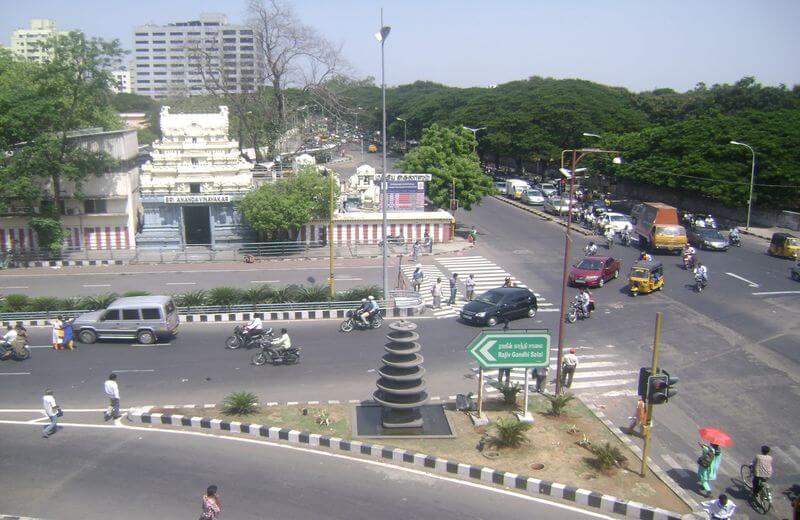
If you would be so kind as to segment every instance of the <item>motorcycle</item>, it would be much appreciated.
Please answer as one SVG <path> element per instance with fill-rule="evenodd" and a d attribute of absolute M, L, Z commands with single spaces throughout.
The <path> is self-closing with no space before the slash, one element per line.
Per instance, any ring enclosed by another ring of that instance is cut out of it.
<path fill-rule="evenodd" d="M 566 318 L 569 323 L 575 323 L 579 317 L 581 320 L 590 318 L 591 314 L 592 303 L 590 301 L 589 308 L 589 313 L 584 312 L 583 305 L 579 301 L 575 300 L 569 304 L 570 306 Z"/>
<path fill-rule="evenodd" d="M 702 290 L 706 288 L 708 282 L 706 277 L 700 273 L 696 273 L 694 279 L 695 277 L 695 289 L 697 293 L 702 292 Z"/>
<path fill-rule="evenodd" d="M 741 241 L 740 236 L 735 234 L 731 234 L 730 236 L 729 234 L 729 241 L 730 245 L 737 247 L 741 247 Z"/>
<path fill-rule="evenodd" d="M 372 313 L 368 318 L 366 326 L 357 315 L 357 310 L 351 310 L 346 312 L 347 319 L 342 322 L 340 326 L 340 331 L 345 332 L 349 332 L 355 329 L 365 330 L 366 329 L 376 329 L 381 327 L 383 321 L 380 312 Z"/>
<path fill-rule="evenodd" d="M 593 245 L 587 245 L 584 249 L 585 256 L 592 256 L 596 255 L 598 250 L 596 245 L 592 244 Z"/>
<path fill-rule="evenodd" d="M 631 245 L 632 239 L 631 234 L 626 230 L 621 234 L 620 238 L 620 242 L 623 246 L 628 247 Z"/>
<path fill-rule="evenodd" d="M 31 351 L 26 343 L 23 348 L 24 354 L 22 355 L 16 353 L 7 342 L 3 341 L 4 342 L 0 342 L 0 360 L 7 360 L 9 359 L 17 361 L 23 361 L 29 359 L 31 355 Z"/>
<path fill-rule="evenodd" d="M 683 255 L 683 261 L 684 269 L 687 270 L 693 269 L 695 265 L 695 255 L 691 254 L 687 255 Z"/>
<path fill-rule="evenodd" d="M 274 348 L 269 344 L 261 344 L 259 352 L 252 357 L 252 363 L 257 366 L 261 366 L 269 362 L 276 366 L 281 364 L 290 365 L 298 363 L 300 359 L 300 355 L 301 347 L 292 346 L 288 349 L 278 348 Z"/>
<path fill-rule="evenodd" d="M 614 244 L 614 235 L 612 234 L 608 234 L 610 235 L 605 235 L 606 241 L 606 249 L 611 250 Z"/>
<path fill-rule="evenodd" d="M 248 335 L 247 331 L 243 325 L 237 325 L 234 329 L 233 334 L 226 339 L 225 344 L 226 348 L 233 349 L 238 349 L 242 347 L 249 348 L 253 346 L 259 346 L 263 338 L 271 339 L 273 332 L 272 328 L 263 329 L 259 331 L 255 331 L 252 335 Z"/>

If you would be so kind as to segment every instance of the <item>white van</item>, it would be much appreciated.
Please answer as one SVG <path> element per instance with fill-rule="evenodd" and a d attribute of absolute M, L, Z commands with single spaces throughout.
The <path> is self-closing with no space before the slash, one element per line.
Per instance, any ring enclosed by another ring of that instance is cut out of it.
<path fill-rule="evenodd" d="M 518 179 L 510 179 L 506 181 L 506 195 L 511 198 L 516 199 L 521 199 L 524 192 L 530 188 L 530 186 L 528 182 Z"/>

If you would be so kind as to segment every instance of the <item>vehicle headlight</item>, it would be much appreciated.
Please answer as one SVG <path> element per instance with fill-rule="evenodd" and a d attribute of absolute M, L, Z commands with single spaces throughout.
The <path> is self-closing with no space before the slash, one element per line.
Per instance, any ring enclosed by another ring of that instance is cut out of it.
<path fill-rule="evenodd" d="M 478 317 L 482 318 L 486 316 L 486 312 L 479 312 L 474 315 L 477 317 Z"/>

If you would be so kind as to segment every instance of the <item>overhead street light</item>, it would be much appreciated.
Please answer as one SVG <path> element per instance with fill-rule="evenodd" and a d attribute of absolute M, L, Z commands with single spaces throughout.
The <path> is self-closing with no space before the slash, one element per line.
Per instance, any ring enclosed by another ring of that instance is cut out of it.
<path fill-rule="evenodd" d="M 475 143 L 473 146 L 473 153 L 475 152 L 477 144 L 477 139 L 476 135 L 478 131 L 482 130 L 486 130 L 486 127 L 473 128 L 466 126 L 462 126 L 462 128 L 466 129 L 472 132 L 473 134 L 473 138 L 475 139 Z"/>
<path fill-rule="evenodd" d="M 382 82 L 381 86 L 382 98 L 382 157 L 383 173 L 381 179 L 382 233 L 382 254 L 383 296 L 385 300 L 389 300 L 388 250 L 387 229 L 387 201 L 388 197 L 387 180 L 387 157 L 386 148 L 387 144 L 386 131 L 386 95 L 385 72 L 384 45 L 387 38 L 391 30 L 391 27 L 383 25 L 383 9 L 381 9 L 381 30 L 374 35 L 381 45 L 381 76 Z"/>
<path fill-rule="evenodd" d="M 404 126 L 404 147 L 403 149 L 405 154 L 407 151 L 407 123 L 406 119 L 398 117 L 396 117 L 396 120 L 403 122 Z"/>
<path fill-rule="evenodd" d="M 729 143 L 733 145 L 742 146 L 747 148 L 752 152 L 751 173 L 750 186 L 748 202 L 748 207 L 746 224 L 746 228 L 749 232 L 750 227 L 750 223 L 752 203 L 754 184 L 754 179 L 756 163 L 755 154 L 754 149 L 750 145 L 740 142 L 733 140 Z"/>

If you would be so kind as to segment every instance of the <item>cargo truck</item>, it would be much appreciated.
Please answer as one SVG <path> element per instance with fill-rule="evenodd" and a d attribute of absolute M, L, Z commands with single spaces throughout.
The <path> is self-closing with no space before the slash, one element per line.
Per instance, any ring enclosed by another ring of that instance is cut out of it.
<path fill-rule="evenodd" d="M 517 199 L 517 200 L 521 199 L 524 192 L 530 188 L 530 186 L 528 182 L 518 179 L 510 179 L 506 181 L 506 195 L 510 198 Z"/>
<path fill-rule="evenodd" d="M 637 212 L 636 225 L 635 229 L 639 239 L 639 243 L 642 249 L 673 251 L 679 253 L 687 243 L 686 229 L 680 225 L 676 208 L 662 203 L 654 202 L 645 202 Z"/>

